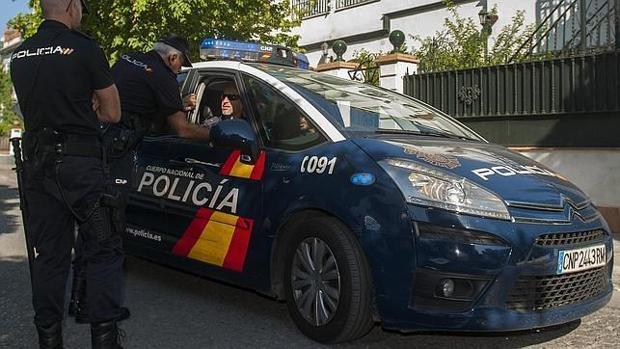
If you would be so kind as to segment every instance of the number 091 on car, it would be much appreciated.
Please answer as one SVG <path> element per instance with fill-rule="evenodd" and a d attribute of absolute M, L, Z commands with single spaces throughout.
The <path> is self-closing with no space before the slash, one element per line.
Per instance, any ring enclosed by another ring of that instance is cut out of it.
<path fill-rule="evenodd" d="M 584 248 L 564 251 L 559 251 L 558 259 L 557 274 L 565 274 L 595 268 L 606 264 L 606 249 L 604 244 Z"/>

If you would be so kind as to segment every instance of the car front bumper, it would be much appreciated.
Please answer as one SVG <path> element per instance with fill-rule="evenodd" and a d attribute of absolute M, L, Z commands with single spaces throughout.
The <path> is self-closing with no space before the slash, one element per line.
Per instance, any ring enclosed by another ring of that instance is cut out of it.
<path fill-rule="evenodd" d="M 568 225 L 525 224 L 471 217 L 411 206 L 409 214 L 413 220 L 414 259 L 407 287 L 400 286 L 398 291 L 377 293 L 377 302 L 384 328 L 404 331 L 434 330 L 451 331 L 514 331 L 551 326 L 569 322 L 595 312 L 610 301 L 612 293 L 613 241 L 607 225 L 602 218 L 588 223 L 578 221 Z M 605 244 L 606 260 L 604 266 L 567 274 L 557 274 L 557 262 L 560 251 Z M 540 245 L 538 238 L 546 234 L 565 234 L 569 232 L 598 231 L 604 232 L 603 236 L 590 241 L 574 241 L 570 244 L 547 246 Z M 455 289 L 466 289 L 455 297 L 444 297 L 441 293 L 441 282 L 446 279 L 454 280 Z M 427 226 L 426 231 L 438 226 L 451 228 L 443 238 L 440 234 L 425 234 L 419 226 Z M 458 238 L 458 231 L 473 232 L 467 239 Z"/>

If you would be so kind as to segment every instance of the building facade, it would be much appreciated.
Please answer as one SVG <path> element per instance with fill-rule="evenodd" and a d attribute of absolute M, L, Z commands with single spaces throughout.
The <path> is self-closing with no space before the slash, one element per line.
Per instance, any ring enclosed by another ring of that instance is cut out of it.
<path fill-rule="evenodd" d="M 14 29 L 7 29 L 3 34 L 0 44 L 0 57 L 3 69 L 7 72 L 10 62 L 10 58 L 14 50 L 20 45 L 23 40 L 19 31 Z"/>
<path fill-rule="evenodd" d="M 295 33 L 300 35 L 299 45 L 306 50 L 311 65 L 316 66 L 322 55 L 321 45 L 326 42 L 330 44 L 340 39 L 347 43 L 348 49 L 343 58 L 347 61 L 362 49 L 372 53 L 387 52 L 393 49 L 387 37 L 392 30 L 401 30 L 407 35 L 406 44 L 409 50 L 419 47 L 420 43 L 412 37 L 416 36 L 422 38 L 432 36 L 438 31 L 443 30 L 444 21 L 450 14 L 442 0 L 292 0 L 292 5 L 298 12 L 302 19 L 301 26 L 295 29 Z M 600 0 L 453 0 L 459 7 L 459 13 L 464 17 L 470 17 L 477 21 L 482 10 L 497 9 L 498 18 L 490 38 L 491 45 L 500 29 L 509 24 L 518 11 L 524 11 L 526 25 L 544 22 L 548 16 L 562 16 L 562 25 L 556 26 L 549 40 L 543 44 L 545 50 L 559 50 L 581 30 L 579 18 L 584 10 L 591 18 L 593 14 L 600 16 L 611 12 L 603 10 L 605 6 L 613 6 L 613 1 Z M 609 25 L 598 26 L 596 34 L 588 37 L 589 45 L 600 45 L 606 42 L 612 42 L 615 34 L 613 26 Z M 330 49 L 329 55 L 334 55 Z M 598 20 L 590 24 L 595 25 Z"/>

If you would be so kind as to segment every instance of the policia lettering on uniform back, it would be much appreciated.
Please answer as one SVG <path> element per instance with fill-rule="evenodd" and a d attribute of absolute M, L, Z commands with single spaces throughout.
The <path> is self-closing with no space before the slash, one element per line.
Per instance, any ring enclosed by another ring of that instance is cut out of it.
<path fill-rule="evenodd" d="M 99 122 L 116 123 L 120 118 L 120 105 L 118 93 L 111 76 L 108 63 L 101 49 L 94 40 L 77 31 L 85 8 L 83 1 L 73 0 L 41 0 L 44 20 L 34 36 L 26 40 L 14 53 L 11 60 L 11 75 L 24 117 L 25 129 L 22 148 L 24 157 L 20 193 L 27 209 L 24 213 L 26 232 L 33 248 L 32 287 L 36 324 L 40 348 L 62 348 L 61 322 L 63 318 L 65 288 L 70 266 L 75 226 L 79 226 L 79 233 L 84 242 L 84 256 L 87 270 L 92 347 L 97 348 L 119 348 L 117 320 L 121 312 L 123 255 L 121 237 L 118 231 L 113 229 L 114 201 L 106 192 L 106 158 L 100 137 Z"/>

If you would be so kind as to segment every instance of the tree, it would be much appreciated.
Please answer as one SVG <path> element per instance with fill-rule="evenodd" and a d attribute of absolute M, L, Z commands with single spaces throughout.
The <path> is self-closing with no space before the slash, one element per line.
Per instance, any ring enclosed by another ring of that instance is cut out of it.
<path fill-rule="evenodd" d="M 156 39 L 168 33 L 175 33 L 186 37 L 190 43 L 192 60 L 198 60 L 199 44 L 206 37 L 215 37 L 242 40 L 256 40 L 261 42 L 279 44 L 296 47 L 298 36 L 289 32 L 298 22 L 291 19 L 291 9 L 289 1 L 249 0 L 88 0 L 90 14 L 85 16 L 82 29 L 97 40 L 108 56 L 114 62 L 122 53 L 134 50 L 149 50 Z M 29 6 L 34 10 L 31 14 L 20 14 L 9 22 L 10 26 L 19 30 L 25 37 L 32 36 L 41 21 L 41 11 L 38 0 L 30 0 Z"/>
<path fill-rule="evenodd" d="M 7 135 L 11 128 L 17 127 L 21 127 L 21 120 L 17 114 L 13 110 L 15 103 L 12 96 L 12 85 L 9 76 L 0 65 L 0 135 Z"/>
<path fill-rule="evenodd" d="M 445 19 L 444 25 L 445 29 L 437 32 L 434 36 L 421 39 L 419 36 L 411 36 L 421 44 L 420 48 L 411 52 L 420 59 L 419 72 L 429 72 L 458 69 L 465 69 L 493 65 L 509 63 L 510 58 L 516 53 L 518 49 L 529 37 L 535 28 L 533 24 L 524 26 L 524 12 L 518 11 L 512 19 L 511 23 L 500 29 L 499 33 L 495 39 L 489 52 L 485 55 L 485 49 L 487 37 L 483 32 L 483 28 L 472 18 L 464 18 L 459 14 L 457 5 L 451 0 L 444 0 L 451 17 Z M 495 7 L 491 10 L 491 14 L 498 14 Z M 517 61 L 522 60 L 524 56 L 518 56 Z"/>

